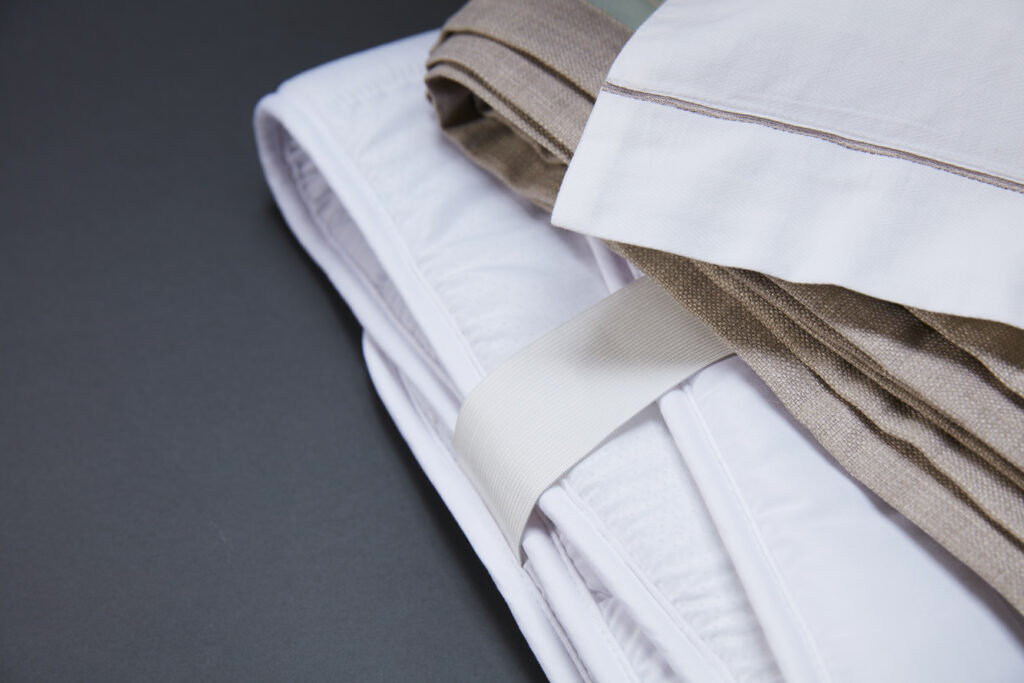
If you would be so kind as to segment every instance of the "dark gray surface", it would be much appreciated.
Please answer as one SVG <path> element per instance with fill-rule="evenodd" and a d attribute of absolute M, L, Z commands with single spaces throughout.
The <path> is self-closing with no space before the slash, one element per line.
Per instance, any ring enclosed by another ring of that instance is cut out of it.
<path fill-rule="evenodd" d="M 359 351 L 359 329 L 349 312 L 291 237 L 274 208 L 258 168 L 250 126 L 252 106 L 284 78 L 329 59 L 437 25 L 459 5 L 457 0 L 271 2 L 47 3 L 0 2 L 0 680 L 239 680 L 537 680 L 541 675 L 499 596 L 372 392 Z"/>

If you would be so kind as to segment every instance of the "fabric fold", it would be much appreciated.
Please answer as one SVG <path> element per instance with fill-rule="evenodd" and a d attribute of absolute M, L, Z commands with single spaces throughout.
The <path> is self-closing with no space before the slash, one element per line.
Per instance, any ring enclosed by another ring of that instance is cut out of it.
<path fill-rule="evenodd" d="M 471 158 L 535 204 L 550 211 L 558 189 L 604 79 L 606 71 L 631 34 L 627 27 L 584 0 L 518 0 L 514 2 L 482 0 L 469 3 L 449 19 L 428 59 L 426 81 L 441 124 L 448 136 Z"/>

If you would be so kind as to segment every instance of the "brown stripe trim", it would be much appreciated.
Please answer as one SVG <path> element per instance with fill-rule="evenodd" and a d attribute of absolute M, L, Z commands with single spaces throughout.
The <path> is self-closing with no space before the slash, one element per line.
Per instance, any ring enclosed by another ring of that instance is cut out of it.
<path fill-rule="evenodd" d="M 1024 184 L 980 171 L 959 166 L 894 148 L 848 138 L 831 133 L 749 114 L 724 110 L 671 97 L 631 89 L 607 82 L 601 89 L 611 94 L 672 107 L 693 113 L 714 118 L 755 124 L 786 132 L 817 138 L 853 150 L 900 159 L 957 175 L 1007 190 L 1024 194 Z"/>

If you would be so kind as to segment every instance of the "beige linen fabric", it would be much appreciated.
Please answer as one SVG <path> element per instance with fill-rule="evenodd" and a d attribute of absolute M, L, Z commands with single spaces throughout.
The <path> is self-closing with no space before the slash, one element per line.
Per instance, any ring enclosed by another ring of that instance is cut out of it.
<path fill-rule="evenodd" d="M 632 32 L 625 26 L 583 0 L 473 0 L 450 18 L 428 60 L 427 85 L 444 130 L 468 156 L 537 205 L 549 210 L 608 69 Z"/>
<path fill-rule="evenodd" d="M 714 330 L 757 372 L 790 411 L 850 473 L 951 551 L 1024 613 L 1024 331 L 1001 324 L 911 309 L 834 286 L 797 284 L 740 269 L 722 267 L 627 244 L 612 245 Z M 583 0 L 473 0 L 449 20 L 428 62 L 427 85 L 444 130 L 471 158 L 541 208 L 550 209 L 603 79 L 631 30 Z"/>

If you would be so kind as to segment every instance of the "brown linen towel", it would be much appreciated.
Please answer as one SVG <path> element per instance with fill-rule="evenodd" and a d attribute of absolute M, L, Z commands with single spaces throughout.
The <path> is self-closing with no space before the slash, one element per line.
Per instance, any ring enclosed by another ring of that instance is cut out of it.
<path fill-rule="evenodd" d="M 732 346 L 845 469 L 951 551 L 1024 613 L 1024 331 L 1001 324 L 910 309 L 834 286 L 791 283 L 747 270 L 719 266 L 618 242 L 613 247 L 658 282 Z M 427 86 L 444 130 L 471 158 L 535 204 L 549 210 L 605 75 L 631 30 L 583 0 L 472 0 L 447 23 L 428 61 Z"/>

